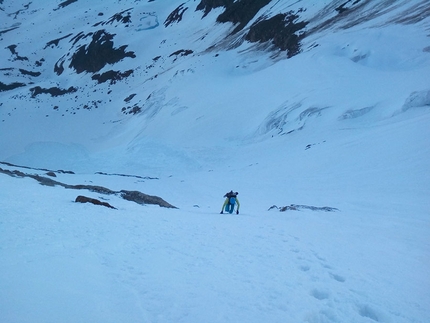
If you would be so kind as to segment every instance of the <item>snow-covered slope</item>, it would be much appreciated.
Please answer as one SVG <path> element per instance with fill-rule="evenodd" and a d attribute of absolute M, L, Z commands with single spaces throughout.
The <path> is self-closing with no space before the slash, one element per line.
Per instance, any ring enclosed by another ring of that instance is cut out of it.
<path fill-rule="evenodd" d="M 430 281 L 427 274 L 430 264 L 430 170 L 430 108 L 430 6 L 427 1 L 408 0 L 386 1 L 228 1 L 181 1 L 175 0 L 131 1 L 71 0 L 48 3 L 0 0 L 0 246 L 0 322 L 430 322 Z M 178 209 L 143 206 L 120 197 L 123 190 L 160 196 Z M 238 190 L 242 209 L 239 215 L 219 215 L 225 191 Z M 71 202 L 80 194 L 108 202 L 117 209 Z M 278 212 L 282 207 L 292 204 L 305 206 L 295 211 Z M 334 208 L 334 212 L 324 212 L 323 206 Z"/>
<path fill-rule="evenodd" d="M 157 1 L 113 2 L 79 0 L 47 5 L 17 1 L 2 3 L 2 45 L 1 158 L 17 162 L 23 159 L 13 157 L 27 150 L 27 155 L 35 143 L 75 144 L 76 155 L 130 144 L 129 150 L 148 141 L 160 141 L 175 146 L 211 146 L 233 141 L 261 139 L 262 135 L 283 134 L 302 127 L 309 119 L 322 115 L 339 125 L 354 117 L 365 115 L 376 121 L 388 118 L 407 109 L 404 105 L 407 100 L 426 106 L 429 100 L 428 75 L 429 60 L 428 37 L 428 8 L 425 1 L 375 1 L 335 2 L 259 1 L 247 6 L 216 7 L 209 1 Z M 286 30 L 281 42 L 271 35 L 270 19 L 281 14 L 285 15 Z M 275 44 L 293 43 L 293 38 L 303 54 L 294 56 L 291 50 L 279 50 Z M 253 31 L 253 26 L 262 21 L 269 21 L 267 29 Z M 219 22 L 221 16 L 233 16 L 241 23 Z M 245 41 L 252 30 L 254 42 Z"/>

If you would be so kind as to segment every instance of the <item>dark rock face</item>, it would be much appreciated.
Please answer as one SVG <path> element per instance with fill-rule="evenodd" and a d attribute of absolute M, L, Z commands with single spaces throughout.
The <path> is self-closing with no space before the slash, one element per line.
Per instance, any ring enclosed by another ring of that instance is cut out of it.
<path fill-rule="evenodd" d="M 17 46 L 17 45 L 14 44 L 7 47 L 11 52 L 14 57 L 13 60 L 16 61 L 29 61 L 28 57 L 20 56 L 16 50 Z"/>
<path fill-rule="evenodd" d="M 189 55 L 193 54 L 193 51 L 191 50 L 186 50 L 183 49 L 176 51 L 169 55 L 169 57 L 175 57 L 174 61 L 175 61 L 180 57 L 188 56 Z"/>
<path fill-rule="evenodd" d="M 5 33 L 12 31 L 19 28 L 20 27 L 14 27 L 12 28 L 4 29 L 0 31 L 0 36 Z M 0 4 L 2 3 L 0 0 Z"/>
<path fill-rule="evenodd" d="M 19 69 L 19 71 L 22 75 L 26 75 L 34 77 L 37 77 L 41 75 L 41 72 L 36 72 L 30 71 L 23 69 Z"/>
<path fill-rule="evenodd" d="M 133 9 L 128 9 L 126 10 L 125 10 L 115 14 L 112 16 L 106 21 L 104 21 L 97 23 L 93 25 L 95 27 L 101 25 L 105 25 L 117 23 L 121 23 L 125 25 L 129 25 L 127 24 L 131 23 L 131 10 Z"/>
<path fill-rule="evenodd" d="M 306 34 L 302 33 L 298 34 L 299 31 L 305 28 L 308 22 L 295 22 L 300 17 L 292 12 L 287 13 L 281 13 L 269 18 L 262 16 L 253 24 L 246 33 L 244 39 L 253 43 L 271 43 L 272 49 L 276 49 L 287 52 L 289 58 L 299 53 L 301 47 L 300 42 Z M 230 0 L 201 0 L 196 9 L 204 11 L 204 17 L 213 9 L 219 7 L 224 7 L 226 10 L 217 17 L 217 22 L 222 23 L 230 22 L 236 25 L 231 35 L 233 35 L 244 29 L 247 24 L 254 18 L 260 10 L 271 2 L 271 0 L 240 0 L 236 1 Z"/>
<path fill-rule="evenodd" d="M 184 7 L 184 4 L 182 4 L 178 7 L 169 15 L 164 23 L 165 27 L 167 27 L 173 23 L 177 23 L 181 21 L 184 13 L 188 8 L 189 7 Z"/>
<path fill-rule="evenodd" d="M 103 30 L 100 30 L 92 34 L 92 40 L 88 46 L 83 46 L 79 47 L 72 57 L 69 67 L 75 69 L 78 74 L 84 72 L 96 73 L 102 69 L 106 64 L 114 64 L 127 57 L 134 58 L 136 57 L 134 52 L 126 52 L 127 44 L 118 48 L 114 48 L 114 44 L 113 41 L 114 35 L 110 34 Z M 80 39 L 89 36 L 89 35 L 84 36 L 81 34 L 75 37 L 75 42 Z M 61 74 L 59 69 L 56 74 Z M 62 66 L 62 62 L 58 65 Z"/>
<path fill-rule="evenodd" d="M 201 0 L 201 1 L 196 8 L 196 10 L 204 11 L 204 18 L 212 9 L 220 7 L 225 7 L 225 11 L 217 17 L 217 22 L 223 23 L 230 22 L 237 25 L 235 29 L 233 30 L 233 34 L 237 33 L 245 27 L 255 16 L 259 10 L 271 2 L 271 0 L 240 0 L 236 1 L 232 0 Z"/>
<path fill-rule="evenodd" d="M 103 202 L 97 199 L 91 198 L 85 196 L 79 195 L 75 200 L 75 202 L 84 203 L 91 203 L 95 205 L 97 205 L 104 206 L 109 208 L 116 209 L 116 208 L 112 206 L 108 203 L 107 202 Z"/>
<path fill-rule="evenodd" d="M 121 80 L 129 76 L 133 73 L 133 70 L 130 70 L 123 72 L 111 70 L 101 74 L 96 74 L 92 76 L 92 79 L 97 81 L 100 85 L 100 83 L 104 83 L 109 81 L 111 85 L 116 83 L 116 82 Z"/>
<path fill-rule="evenodd" d="M 47 42 L 44 48 L 45 49 L 52 46 L 58 46 L 58 45 L 60 41 L 69 37 L 73 34 L 69 33 L 68 35 L 55 39 L 51 41 Z"/>
<path fill-rule="evenodd" d="M 182 50 L 178 50 L 169 55 L 169 57 L 176 56 L 186 56 L 192 54 L 193 52 L 192 50 L 188 50 L 180 49 Z"/>
<path fill-rule="evenodd" d="M 220 7 L 227 7 L 231 5 L 234 1 L 235 0 L 201 0 L 196 9 L 197 10 L 204 11 L 204 16 L 202 17 L 205 17 L 212 9 Z"/>
<path fill-rule="evenodd" d="M 63 8 L 73 3 L 79 1 L 77 0 L 67 0 L 59 4 L 57 9 L 56 10 Z"/>
<path fill-rule="evenodd" d="M 234 24 L 238 24 L 236 28 L 233 30 L 233 34 L 237 33 L 245 27 L 251 19 L 253 19 L 260 9 L 271 2 L 271 0 L 243 0 L 234 2 L 227 6 L 224 12 L 218 16 L 217 21 L 223 23 L 227 22 L 231 22 Z"/>
<path fill-rule="evenodd" d="M 162 207 L 169 208 L 177 208 L 172 205 L 168 203 L 161 198 L 157 196 L 154 196 L 148 195 L 138 191 L 129 191 L 123 190 L 119 192 L 123 199 L 130 201 L 132 201 L 139 204 L 153 204 L 158 205 Z"/>
<path fill-rule="evenodd" d="M 129 102 L 136 96 L 136 93 L 134 93 L 128 96 L 128 97 L 123 100 L 128 103 Z"/>
<path fill-rule="evenodd" d="M 132 106 L 123 107 L 121 111 L 122 111 L 122 113 L 127 115 L 128 113 L 129 115 L 131 114 L 135 115 L 141 113 L 143 108 L 136 104 Z"/>
<path fill-rule="evenodd" d="M 39 86 L 37 86 L 30 89 L 32 96 L 30 97 L 35 98 L 37 95 L 42 94 L 49 94 L 53 97 L 59 96 L 70 93 L 73 93 L 77 91 L 77 88 L 73 87 L 69 87 L 68 89 L 61 89 L 57 87 L 53 87 L 48 89 L 42 88 Z"/>
<path fill-rule="evenodd" d="M 7 84 L 0 82 L 0 92 L 12 90 L 21 87 L 26 86 L 26 84 L 17 82 L 12 83 L 8 84 Z"/>
<path fill-rule="evenodd" d="M 297 35 L 297 32 L 304 28 L 307 24 L 307 22 L 296 22 L 294 21 L 300 17 L 291 12 L 284 14 L 279 14 L 269 19 L 258 21 L 251 26 L 249 31 L 245 38 L 247 40 L 251 42 L 266 42 L 270 41 L 274 46 L 282 51 L 287 51 L 290 58 L 300 52 L 300 42 L 304 37 L 304 33 Z"/>

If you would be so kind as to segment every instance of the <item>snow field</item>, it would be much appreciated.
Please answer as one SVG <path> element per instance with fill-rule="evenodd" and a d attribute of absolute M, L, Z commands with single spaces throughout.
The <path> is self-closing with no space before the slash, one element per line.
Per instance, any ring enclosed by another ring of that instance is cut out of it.
<path fill-rule="evenodd" d="M 201 20 L 201 12 L 185 11 L 182 23 L 166 28 L 157 27 L 180 2 L 163 0 L 137 4 L 119 0 L 108 6 L 102 1 L 73 4 L 63 11 L 35 6 L 18 17 L 22 28 L 1 35 L 5 47 L 19 41 L 18 52 L 34 61 L 46 58 L 46 70 L 71 48 L 67 40 L 45 51 L 44 44 L 68 33 L 93 32 L 94 16 L 103 21 L 120 11 L 136 5 L 131 27 L 109 25 L 105 27 L 117 35 L 115 44 L 137 52 L 138 60 L 126 59 L 101 71 L 134 69 L 133 76 L 114 86 L 89 81 L 90 76 L 67 70 L 53 82 L 54 72 L 45 73 L 40 86 L 81 86 L 87 96 L 41 97 L 30 99 L 28 89 L 2 93 L 0 108 L 0 160 L 28 167 L 69 170 L 76 174 L 57 174 L 56 180 L 69 184 L 101 185 L 113 190 L 137 190 L 162 197 L 179 209 L 139 205 L 114 196 L 40 185 L 32 179 L 0 176 L 0 322 L 15 323 L 32 322 L 137 322 L 205 322 L 412 323 L 430 322 L 430 287 L 429 192 L 429 83 L 428 22 L 400 26 L 386 22 L 395 12 L 349 29 L 328 29 L 305 41 L 302 54 L 288 60 L 272 59 L 245 43 L 233 50 L 204 51 L 211 43 L 219 43 L 230 26 L 213 25 L 220 8 Z M 241 206 L 240 215 L 220 214 L 224 192 L 238 190 Z M 289 211 L 282 213 L 268 208 L 292 204 L 337 207 L 338 212 Z M 111 203 L 117 210 L 73 202 L 77 195 L 85 195 Z M 121 113 L 125 98 L 132 94 L 143 112 L 135 116 Z M 4 4 L 2 29 L 19 22 L 6 14 L 23 8 L 16 2 Z M 277 1 L 269 14 L 300 6 L 300 2 Z M 4 59 L 4 68 L 32 68 L 10 56 Z M 44 171 L 0 164 L 0 168 L 44 175 Z M 98 109 L 82 110 L 88 100 L 103 101 Z M 177 50 L 192 50 L 194 54 L 178 58 L 170 55 Z M 312 16 L 321 9 L 315 0 L 306 14 Z M 32 27 L 48 20 L 53 28 L 42 30 Z M 13 72 L 7 82 L 20 81 Z M 417 1 L 404 1 L 400 7 L 412 5 Z M 137 175 L 141 177 L 126 177 L 113 174 Z"/>

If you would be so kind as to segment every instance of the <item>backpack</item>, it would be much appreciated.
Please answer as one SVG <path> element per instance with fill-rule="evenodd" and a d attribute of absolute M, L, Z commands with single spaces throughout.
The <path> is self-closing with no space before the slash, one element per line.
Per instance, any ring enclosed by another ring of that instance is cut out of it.
<path fill-rule="evenodd" d="M 233 196 L 229 198 L 229 204 L 234 205 L 236 201 L 236 197 L 233 197 Z"/>
<path fill-rule="evenodd" d="M 232 191 L 229 192 L 224 195 L 224 197 L 231 198 L 233 197 L 234 199 L 238 194 L 238 192 L 235 193 Z"/>

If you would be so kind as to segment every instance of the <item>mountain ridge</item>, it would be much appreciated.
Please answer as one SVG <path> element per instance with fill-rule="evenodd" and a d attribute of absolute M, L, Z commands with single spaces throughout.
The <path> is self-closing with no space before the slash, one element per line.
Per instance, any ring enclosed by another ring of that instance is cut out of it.
<path fill-rule="evenodd" d="M 231 140 L 261 134 L 261 129 L 276 130 L 272 135 L 286 134 L 295 129 L 302 129 L 303 116 L 316 116 L 313 112 L 332 106 L 339 109 L 334 101 L 306 95 L 295 84 L 300 74 L 315 85 L 310 91 L 321 92 L 312 71 L 295 71 L 294 60 L 309 60 L 309 65 L 318 73 L 324 69 L 314 57 L 320 57 L 322 52 L 329 50 L 334 57 L 345 57 L 351 61 L 333 61 L 333 68 L 340 63 L 350 69 L 348 62 L 379 69 L 383 60 L 393 60 L 388 67 L 393 69 L 396 59 L 401 65 L 415 48 L 401 49 L 406 52 L 397 58 L 395 53 L 383 52 L 383 44 L 377 44 L 378 33 L 386 33 L 387 25 L 395 24 L 401 34 L 420 31 L 423 36 L 428 28 L 429 11 L 425 1 L 334 1 L 324 4 L 318 1 L 307 2 L 306 9 L 301 1 L 254 1 L 248 5 L 243 1 L 182 1 L 118 2 L 120 10 L 110 8 L 102 2 L 79 1 L 64 1 L 57 5 L 39 7 L 34 3 L 2 3 L 3 24 L 0 30 L 0 36 L 5 45 L 0 64 L 0 119 L 5 133 L 11 134 L 21 119 L 35 120 L 33 135 L 13 135 L 22 138 L 13 147 L 3 139 L 2 146 L 7 146 L 1 159 L 6 159 L 21 152 L 34 142 L 43 142 L 51 140 L 38 134 L 46 126 L 61 129 L 58 134 L 66 144 L 71 132 L 82 131 L 82 138 L 75 137 L 77 143 L 91 150 L 97 148 L 93 143 L 110 133 L 129 133 L 122 145 L 135 145 L 127 141 L 140 136 L 149 137 L 157 141 L 165 136 L 156 129 L 156 123 L 171 132 L 172 145 L 179 145 L 175 138 L 182 137 L 182 142 L 191 144 L 204 129 L 208 129 L 206 140 L 214 140 L 218 132 L 210 125 L 222 121 L 222 116 L 213 108 L 205 110 L 205 107 L 230 104 L 252 91 L 253 98 L 228 109 L 235 119 L 241 119 L 248 115 L 246 105 L 255 112 L 254 121 L 242 129 L 229 127 L 224 137 L 224 144 Z M 405 101 L 415 93 L 419 93 L 425 107 L 428 88 L 411 84 L 400 97 Z M 375 98 L 363 106 L 342 108 L 338 113 L 338 119 L 348 111 L 374 111 L 371 107 L 380 104 L 381 99 Z M 283 86 L 272 81 L 272 89 L 257 86 L 259 80 L 281 79 L 289 75 L 291 79 Z M 299 112 L 296 126 L 284 115 L 279 115 L 279 109 L 293 109 Z M 42 20 L 52 23 L 50 30 L 39 32 L 30 38 L 32 25 L 42 24 Z M 223 90 L 214 92 L 211 83 L 219 78 L 232 77 Z M 187 134 L 176 133 L 174 129 L 177 122 L 187 122 L 192 126 Z M 208 94 L 203 97 L 191 92 L 193 87 L 200 87 L 203 78 L 206 84 L 202 89 Z M 350 85 L 338 83 L 338 91 L 349 92 L 355 81 L 350 80 Z M 387 42 L 402 42 L 401 36 L 387 33 Z M 414 56 L 425 64 L 429 56 L 414 52 Z M 361 38 L 364 33 L 371 35 L 372 45 L 366 44 Z M 271 66 L 286 73 L 266 73 Z M 401 110 L 399 106 L 386 112 L 386 117 Z M 276 115 L 277 120 L 269 126 L 266 121 Z M 289 130 L 280 130 L 283 124 L 288 123 Z M 250 88 L 248 79 L 257 83 Z M 356 70 L 367 78 L 365 71 Z M 368 46 L 381 46 L 377 50 Z M 343 46 L 336 43 L 343 39 Z M 139 123 L 130 118 L 139 118 Z"/>

